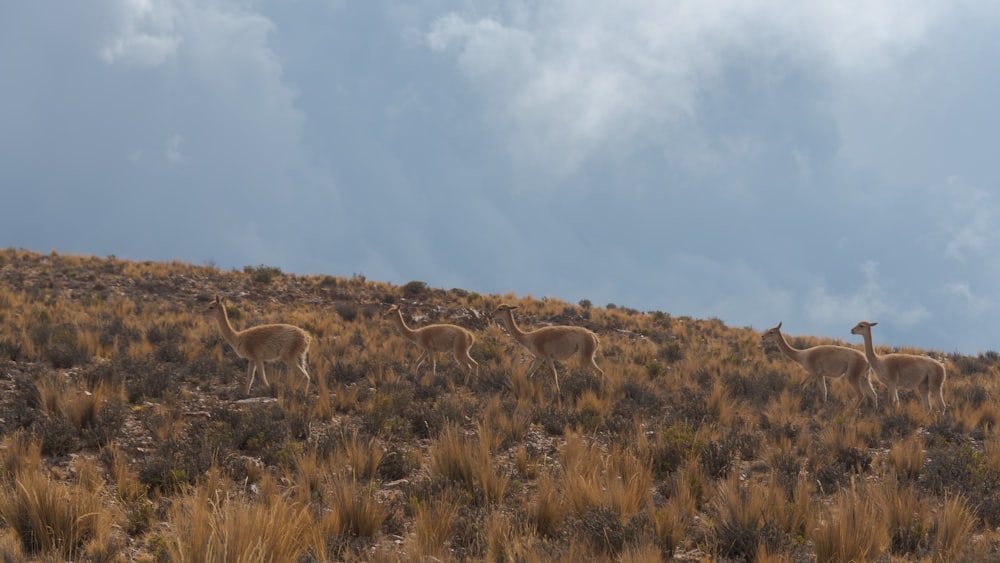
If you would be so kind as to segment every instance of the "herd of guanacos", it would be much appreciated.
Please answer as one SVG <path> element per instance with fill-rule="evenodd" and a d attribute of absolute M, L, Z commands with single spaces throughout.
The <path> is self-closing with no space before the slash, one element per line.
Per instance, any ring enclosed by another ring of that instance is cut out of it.
<path fill-rule="evenodd" d="M 762 341 L 775 344 L 782 353 L 805 369 L 809 377 L 818 379 L 825 401 L 827 397 L 826 379 L 845 378 L 857 394 L 857 406 L 867 398 L 877 407 L 878 401 L 872 382 L 872 373 L 885 385 L 894 404 L 899 404 L 898 388 L 918 390 L 928 407 L 945 412 L 944 389 L 946 370 L 942 363 L 928 356 L 901 353 L 877 354 L 873 347 L 871 329 L 878 323 L 861 321 L 850 332 L 864 338 L 864 352 L 844 346 L 819 345 L 803 349 L 791 347 L 781 332 L 781 323 L 761 334 Z M 224 301 L 217 295 L 205 312 L 215 318 L 223 337 L 240 357 L 248 360 L 247 391 L 249 395 L 258 369 L 264 385 L 268 385 L 264 362 L 281 360 L 290 370 L 301 374 L 309 384 L 310 379 L 306 363 L 312 337 L 304 330 L 291 324 L 264 324 L 237 331 L 229 321 Z M 517 307 L 501 303 L 494 312 L 509 334 L 535 357 L 527 371 L 530 377 L 542 363 L 549 363 L 558 394 L 559 386 L 555 362 L 577 356 L 582 365 L 592 367 L 600 376 L 604 375 L 595 358 L 599 344 L 598 335 L 584 327 L 563 325 L 549 326 L 526 332 L 520 329 L 512 316 Z M 417 345 L 421 351 L 416 370 L 429 356 L 436 376 L 436 354 L 450 352 L 457 362 L 478 378 L 479 364 L 469 355 L 476 338 L 471 331 L 453 324 L 433 324 L 418 328 L 408 327 L 398 305 L 390 305 L 384 313 L 385 317 L 392 316 L 403 336 Z"/>

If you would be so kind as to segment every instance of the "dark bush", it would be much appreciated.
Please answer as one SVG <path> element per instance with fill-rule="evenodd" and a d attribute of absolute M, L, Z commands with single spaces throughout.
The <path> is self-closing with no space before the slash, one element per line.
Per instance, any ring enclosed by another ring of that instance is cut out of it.
<path fill-rule="evenodd" d="M 768 404 L 772 398 L 779 396 L 785 388 L 787 383 L 785 378 L 774 370 L 752 376 L 743 375 L 737 372 L 724 374 L 722 378 L 723 383 L 730 397 L 736 400 L 746 401 L 761 409 Z"/>
<path fill-rule="evenodd" d="M 715 479 L 722 479 L 729 475 L 735 459 L 735 452 L 726 442 L 712 441 L 705 444 L 702 448 L 700 455 L 700 459 L 702 467 L 709 476 Z"/>
<path fill-rule="evenodd" d="M 39 417 L 32 426 L 32 431 L 42 442 L 41 451 L 43 455 L 52 456 L 61 456 L 76 451 L 80 429 L 63 417 Z"/>
<path fill-rule="evenodd" d="M 17 362 L 25 361 L 28 359 L 24 353 L 23 345 L 19 342 L 4 339 L 0 341 L 0 360 L 7 360 Z"/>
<path fill-rule="evenodd" d="M 911 417 L 905 411 L 897 414 L 893 413 L 887 414 L 883 417 L 881 427 L 881 435 L 883 439 L 893 441 L 900 440 L 906 438 L 912 434 L 917 425 Z"/>
<path fill-rule="evenodd" d="M 583 514 L 577 527 L 577 533 L 596 551 L 611 556 L 615 556 L 621 553 L 625 546 L 627 537 L 626 528 L 617 514 L 609 508 L 603 507 L 593 507 Z"/>
<path fill-rule="evenodd" d="M 835 454 L 835 460 L 843 469 L 846 472 L 858 474 L 871 470 L 872 458 L 871 454 L 864 450 L 854 447 L 842 447 L 837 450 Z"/>
<path fill-rule="evenodd" d="M 417 281 L 410 281 L 401 287 L 401 291 L 403 296 L 411 299 L 419 297 L 426 294 L 428 291 L 428 287 L 425 282 Z"/>
<path fill-rule="evenodd" d="M 568 375 L 560 378 L 560 387 L 563 400 L 567 400 L 572 403 L 581 397 L 585 392 L 590 391 L 598 395 L 601 393 L 604 382 L 603 378 L 588 370 L 574 373 L 569 373 L 567 369 L 563 371 Z M 535 373 L 535 377 L 549 377 L 551 381 L 551 370 L 545 370 L 547 366 L 543 366 Z"/>
<path fill-rule="evenodd" d="M 359 311 L 359 308 L 357 304 L 353 302 L 347 302 L 341 301 L 334 304 L 334 309 L 338 315 L 344 322 L 351 323 L 357 319 Z"/>
<path fill-rule="evenodd" d="M 78 338 L 78 328 L 72 325 L 64 324 L 53 328 L 49 333 L 48 345 L 43 350 L 43 354 L 53 367 L 59 369 L 65 369 L 87 363 L 89 356 Z"/>
<path fill-rule="evenodd" d="M 119 434 L 126 420 L 128 408 L 124 401 L 116 397 L 103 402 L 91 423 L 81 429 L 81 436 L 86 444 L 90 446 L 104 447 L 110 444 Z"/>
<path fill-rule="evenodd" d="M 113 369 L 120 373 L 125 381 L 126 394 L 129 402 L 134 404 L 144 400 L 162 398 L 167 391 L 175 387 L 176 383 L 174 373 L 169 366 L 145 358 L 136 359 L 125 357 L 120 357 L 113 360 Z"/>
<path fill-rule="evenodd" d="M 263 284 L 270 284 L 274 279 L 283 275 L 282 271 L 279 267 L 267 266 L 262 264 L 258 266 L 252 266 L 248 265 L 243 268 L 244 273 L 249 274 L 251 279 L 255 282 Z"/>

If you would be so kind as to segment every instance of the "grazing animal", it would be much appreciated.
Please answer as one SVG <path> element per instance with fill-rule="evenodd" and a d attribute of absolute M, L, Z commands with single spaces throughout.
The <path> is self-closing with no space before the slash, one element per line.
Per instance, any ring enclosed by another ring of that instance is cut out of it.
<path fill-rule="evenodd" d="M 522 331 L 515 322 L 513 315 L 516 306 L 502 304 L 494 310 L 494 315 L 499 314 L 501 322 L 514 339 L 526 348 L 534 355 L 534 359 L 527 372 L 530 377 L 543 362 L 548 362 L 554 377 L 556 392 L 560 391 L 555 362 L 567 359 L 574 355 L 578 356 L 582 365 L 588 364 L 603 377 L 604 372 L 596 363 L 595 356 L 599 346 L 599 339 L 597 335 L 586 328 L 574 326 L 548 326 L 528 332 Z"/>
<path fill-rule="evenodd" d="M 249 360 L 247 371 L 248 382 L 246 393 L 250 393 L 256 371 L 260 371 L 264 384 L 270 386 L 266 376 L 264 362 L 280 360 L 291 370 L 299 372 L 306 380 L 306 389 L 308 390 L 310 379 L 307 369 L 307 356 L 311 341 L 310 335 L 301 328 L 287 324 L 269 324 L 256 326 L 239 331 L 235 330 L 230 323 L 224 301 L 217 295 L 207 308 L 207 313 L 215 318 L 223 337 L 240 357 Z"/>
<path fill-rule="evenodd" d="M 858 395 L 856 406 L 859 406 L 866 396 L 871 399 L 876 407 L 878 403 L 877 396 L 871 382 L 869 363 L 861 351 L 841 346 L 831 345 L 820 345 L 804 349 L 797 349 L 789 345 L 781 331 L 782 323 L 762 333 L 761 341 L 774 343 L 783 354 L 800 365 L 805 369 L 809 376 L 818 380 L 822 390 L 824 403 L 828 398 L 826 378 L 834 379 L 844 376 Z"/>
<path fill-rule="evenodd" d="M 405 323 L 399 305 L 392 305 L 385 312 L 383 316 L 393 316 L 396 323 L 404 337 L 413 342 L 422 350 L 417 362 L 416 371 L 429 355 L 432 361 L 432 373 L 436 376 L 436 358 L 438 353 L 450 351 L 457 362 L 465 367 L 478 378 L 479 370 L 479 364 L 470 356 L 470 351 L 475 341 L 475 337 L 468 329 L 452 324 L 432 324 L 420 328 L 412 329 Z"/>
<path fill-rule="evenodd" d="M 941 414 L 946 408 L 943 391 L 946 378 L 946 369 L 942 363 L 928 356 L 900 353 L 880 355 L 873 350 L 871 327 L 878 324 L 874 322 L 861 321 L 851 330 L 852 334 L 861 335 L 864 339 L 866 357 L 879 380 L 886 384 L 894 404 L 899 404 L 898 387 L 918 389 L 926 404 L 928 409 L 933 408 L 932 400 L 938 404 Z"/>

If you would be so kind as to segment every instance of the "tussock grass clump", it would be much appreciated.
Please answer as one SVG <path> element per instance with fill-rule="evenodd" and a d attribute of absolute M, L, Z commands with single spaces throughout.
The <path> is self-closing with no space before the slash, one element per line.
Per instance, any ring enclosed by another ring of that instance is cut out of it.
<path fill-rule="evenodd" d="M 925 550 L 928 544 L 931 525 L 931 517 L 930 506 L 926 499 L 920 497 L 912 486 L 904 487 L 897 487 L 895 483 L 889 481 L 884 486 L 882 494 L 882 504 L 890 537 L 889 550 L 893 554 L 903 556 L 915 556 Z"/>
<path fill-rule="evenodd" d="M 102 491 L 100 487 L 94 488 L 83 483 L 66 484 L 52 481 L 39 472 L 27 470 L 18 472 L 14 478 L 13 486 L 0 491 L 0 516 L 20 540 L 22 552 L 34 556 L 56 556 L 65 560 L 83 558 L 89 553 L 114 553 L 120 550 L 120 539 L 113 534 L 113 527 L 116 523 L 115 513 L 104 509 L 101 497 Z"/>
<path fill-rule="evenodd" d="M 780 547 L 783 540 L 782 531 L 776 523 L 766 517 L 769 498 L 763 488 L 748 486 L 733 476 L 719 483 L 714 497 L 710 502 L 710 511 L 713 516 L 711 531 L 713 549 L 715 554 L 722 557 L 747 561 L 753 561 L 760 550 L 773 551 Z"/>
<path fill-rule="evenodd" d="M 876 498 L 868 491 L 853 485 L 837 492 L 833 505 L 819 519 L 818 524 L 810 533 L 817 559 L 821 561 L 871 561 L 876 559 L 888 548 L 890 541 L 888 524 L 884 518 Z"/>
<path fill-rule="evenodd" d="M 206 484 L 197 488 L 192 495 L 183 498 L 171 508 L 169 521 L 174 534 L 167 540 L 167 550 L 173 560 L 209 563 L 227 563 L 233 561 L 295 561 L 311 547 L 326 551 L 315 528 L 308 505 L 281 498 L 270 498 L 263 502 L 228 497 L 211 485 Z"/>
<path fill-rule="evenodd" d="M 561 454 L 562 477 L 566 502 L 579 516 L 594 508 L 608 509 L 621 520 L 626 520 L 645 509 L 650 499 L 653 480 L 653 473 L 648 461 L 617 445 L 605 454 L 596 444 L 588 442 L 578 434 L 570 433 L 566 436 L 566 443 Z"/>
<path fill-rule="evenodd" d="M 480 496 L 486 502 L 498 502 L 502 500 L 509 484 L 509 478 L 498 471 L 494 464 L 487 441 L 483 439 L 481 426 L 479 439 L 474 439 L 464 436 L 457 426 L 448 424 L 430 447 L 430 466 L 431 474 L 441 476 L 449 480 L 463 484 L 470 493 Z"/>
<path fill-rule="evenodd" d="M 890 448 L 888 458 L 889 467 L 899 480 L 912 482 L 917 480 L 922 472 L 925 460 L 923 442 L 918 435 L 893 444 Z"/>
<path fill-rule="evenodd" d="M 407 552 L 411 559 L 420 560 L 430 558 L 445 559 L 448 550 L 446 543 L 450 536 L 460 509 L 460 503 L 450 495 L 446 494 L 437 498 L 432 502 L 411 500 L 411 510 L 414 516 L 414 532 L 407 542 Z"/>
<path fill-rule="evenodd" d="M 335 478 L 326 493 L 327 501 L 330 507 L 330 511 L 326 518 L 328 527 L 334 530 L 339 534 L 347 534 L 355 537 L 374 538 L 388 515 L 387 509 L 374 497 L 374 488 L 370 485 L 363 486 L 353 479 L 343 478 Z"/>
<path fill-rule="evenodd" d="M 934 522 L 934 560 L 939 561 L 955 561 L 970 550 L 968 540 L 976 528 L 976 518 L 963 496 L 950 496 L 944 499 L 944 503 Z"/>

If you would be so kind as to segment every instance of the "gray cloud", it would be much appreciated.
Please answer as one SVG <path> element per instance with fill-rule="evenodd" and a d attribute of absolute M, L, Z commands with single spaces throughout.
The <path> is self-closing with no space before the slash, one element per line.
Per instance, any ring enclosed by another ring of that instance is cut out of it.
<path fill-rule="evenodd" d="M 358 274 L 399 283 L 413 280 L 483 292 L 529 294 L 663 311 L 764 328 L 782 320 L 794 332 L 841 337 L 862 317 L 879 322 L 879 342 L 973 351 L 988 348 L 1000 325 L 992 316 L 1000 269 L 991 259 L 998 249 L 995 155 L 1000 78 L 986 71 L 1000 35 L 1000 8 L 973 2 L 847 2 L 829 6 L 788 2 L 477 2 L 275 2 L 166 0 L 141 2 L 107 0 L 78 7 L 36 2 L 6 6 L 0 22 L 0 70 L 7 78 L 0 108 L 0 184 L 15 215 L 0 225 L 3 244 L 146 259 L 213 260 L 223 267 L 265 263 L 302 273 Z"/>

